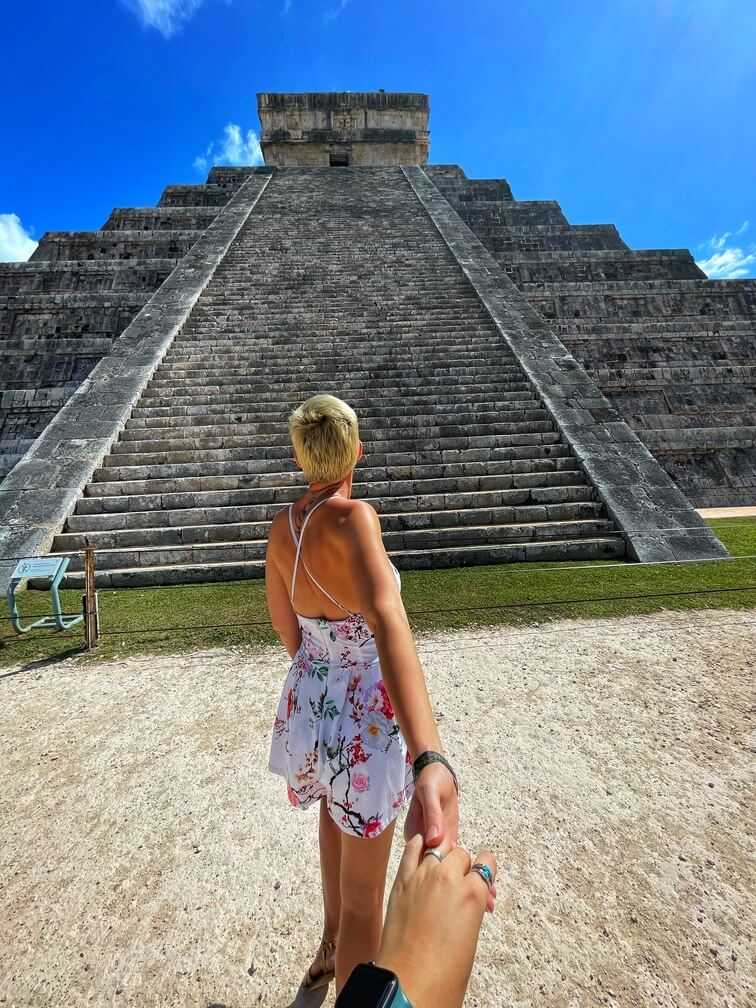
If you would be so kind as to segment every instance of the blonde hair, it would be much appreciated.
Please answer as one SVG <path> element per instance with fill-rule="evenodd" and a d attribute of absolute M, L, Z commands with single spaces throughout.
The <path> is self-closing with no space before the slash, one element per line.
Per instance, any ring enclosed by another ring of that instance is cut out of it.
<path fill-rule="evenodd" d="M 355 412 L 348 404 L 330 394 L 317 394 L 295 409 L 289 419 L 289 431 L 298 461 L 303 470 L 308 483 L 333 483 L 345 477 L 355 465 L 359 454 L 359 437 L 358 420 Z"/>

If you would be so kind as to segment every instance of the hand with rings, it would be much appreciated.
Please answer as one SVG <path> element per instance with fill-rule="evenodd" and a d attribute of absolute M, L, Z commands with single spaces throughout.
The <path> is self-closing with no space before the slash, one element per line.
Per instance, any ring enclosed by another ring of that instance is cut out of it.
<path fill-rule="evenodd" d="M 396 973 L 406 994 L 414 1008 L 458 1008 L 462 1005 L 472 966 L 484 912 L 494 910 L 496 861 L 491 851 L 482 851 L 473 862 L 464 848 L 456 847 L 445 853 L 442 847 L 424 849 L 422 836 L 417 835 L 408 842 L 391 893 L 381 946 L 376 963 Z"/>

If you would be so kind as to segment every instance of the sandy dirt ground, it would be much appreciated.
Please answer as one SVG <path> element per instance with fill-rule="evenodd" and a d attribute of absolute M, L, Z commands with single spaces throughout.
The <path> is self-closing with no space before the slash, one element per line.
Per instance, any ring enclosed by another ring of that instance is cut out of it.
<path fill-rule="evenodd" d="M 698 510 L 699 515 L 706 519 L 717 519 L 747 517 L 756 516 L 756 507 L 750 506 L 744 506 L 742 507 L 728 507 L 706 508 Z"/>
<path fill-rule="evenodd" d="M 747 1008 L 755 1005 L 756 892 L 754 810 L 756 806 L 756 613 L 721 611 L 551 625 L 528 631 L 480 630 L 420 638 L 419 646 L 447 748 L 460 774 L 463 790 L 463 835 L 468 846 L 491 845 L 501 863 L 498 910 L 484 924 L 466 1008 L 592 1005 Z M 315 815 L 289 809 L 281 782 L 265 771 L 271 718 L 287 663 L 283 651 L 242 649 L 88 664 L 74 661 L 0 674 L 0 1005 L 9 1006 L 265 1008 L 321 1004 L 297 995 L 298 984 L 321 931 Z"/>

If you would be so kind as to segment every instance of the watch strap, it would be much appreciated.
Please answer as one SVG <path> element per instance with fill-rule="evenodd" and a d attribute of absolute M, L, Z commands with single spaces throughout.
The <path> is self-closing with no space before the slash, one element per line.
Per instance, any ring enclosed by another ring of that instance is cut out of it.
<path fill-rule="evenodd" d="M 445 767 L 451 775 L 458 794 L 459 794 L 459 783 L 455 772 L 446 758 L 441 754 L 437 752 L 428 750 L 420 754 L 414 761 L 412 765 L 413 775 L 413 781 L 416 783 L 419 776 L 423 769 L 433 763 L 439 763 Z"/>
<path fill-rule="evenodd" d="M 399 983 L 395 992 L 391 1002 L 388 1008 L 414 1008 L 402 989 Z"/>

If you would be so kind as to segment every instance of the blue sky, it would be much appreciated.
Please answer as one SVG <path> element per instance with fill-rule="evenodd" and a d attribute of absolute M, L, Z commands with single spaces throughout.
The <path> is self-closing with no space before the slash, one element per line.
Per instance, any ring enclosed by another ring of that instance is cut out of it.
<path fill-rule="evenodd" d="M 96 229 L 114 206 L 154 205 L 166 183 L 203 181 L 202 161 L 248 162 L 257 153 L 255 93 L 259 90 L 423 90 L 431 95 L 431 162 L 461 164 L 470 177 L 506 177 L 519 199 L 557 199 L 573 223 L 615 223 L 634 248 L 689 247 L 714 276 L 756 276 L 756 3 L 745 0 L 465 0 L 152 0 L 38 0 L 4 5 L 0 88 L 5 100 L 0 130 L 0 258 L 24 258 L 45 230 Z"/>

